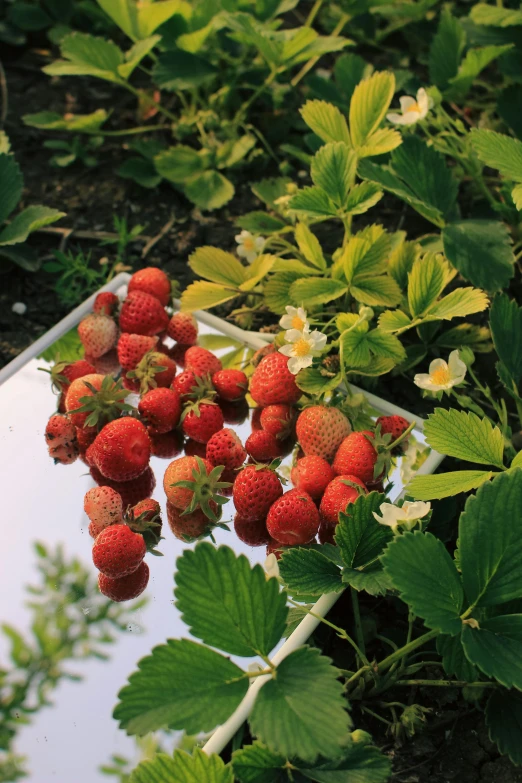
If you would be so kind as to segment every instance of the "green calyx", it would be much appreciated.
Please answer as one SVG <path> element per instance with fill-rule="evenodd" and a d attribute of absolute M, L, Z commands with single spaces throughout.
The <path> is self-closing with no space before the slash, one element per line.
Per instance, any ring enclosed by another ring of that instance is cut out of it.
<path fill-rule="evenodd" d="M 50 377 L 53 393 L 59 394 L 63 391 L 63 386 L 69 384 L 69 380 L 62 373 L 63 369 L 71 362 L 63 361 L 59 361 L 59 356 L 57 356 L 57 360 L 54 364 L 51 369 L 43 368 L 37 368 L 41 371 L 48 373 Z"/>
<path fill-rule="evenodd" d="M 219 481 L 225 466 L 219 466 L 215 467 L 208 473 L 204 464 L 200 457 L 195 457 L 197 463 L 197 467 L 192 470 L 193 480 L 185 480 L 173 483 L 171 486 L 192 490 L 193 494 L 189 506 L 182 512 L 181 516 L 191 513 L 200 508 L 207 517 L 214 522 L 218 522 L 221 515 L 221 507 L 229 500 L 218 492 L 233 485 L 229 482 Z M 218 513 L 216 514 L 211 506 L 212 502 L 218 505 Z"/>
<path fill-rule="evenodd" d="M 158 384 L 155 378 L 157 374 L 166 370 L 166 366 L 158 364 L 164 355 L 156 351 L 150 351 L 143 356 L 135 369 L 127 372 L 127 378 L 139 380 L 140 386 L 140 393 L 144 394 L 151 389 L 156 388 Z"/>
<path fill-rule="evenodd" d="M 201 414 L 200 406 L 203 404 L 208 405 L 218 405 L 213 399 L 212 395 L 208 395 L 196 400 L 192 401 L 185 406 L 182 413 L 181 418 L 182 422 L 190 412 L 193 412 L 198 419 Z"/>
<path fill-rule="evenodd" d="M 96 426 L 99 430 L 109 422 L 120 417 L 123 412 L 131 412 L 135 408 L 124 401 L 130 392 L 123 388 L 121 380 L 115 381 L 112 376 L 107 376 L 103 379 L 100 391 L 87 381 L 84 383 L 93 395 L 81 397 L 79 401 L 83 405 L 69 413 L 88 413 L 85 423 L 86 426 Z"/>
<path fill-rule="evenodd" d="M 388 473 L 392 459 L 392 455 L 400 444 L 404 442 L 416 424 L 413 421 L 406 430 L 393 442 L 391 434 L 386 434 L 382 435 L 380 424 L 376 426 L 374 437 L 366 436 L 369 441 L 378 454 L 374 469 L 374 480 Z"/>
<path fill-rule="evenodd" d="M 213 402 L 213 401 L 217 394 L 212 385 L 210 374 L 200 377 L 196 377 L 196 384 L 191 387 L 191 392 L 181 396 L 188 397 L 189 399 L 201 402 Z"/>
<path fill-rule="evenodd" d="M 133 517 L 130 506 L 124 516 L 124 522 L 132 531 L 140 534 L 143 536 L 148 552 L 156 556 L 162 556 L 162 553 L 155 548 L 162 539 L 161 533 L 162 525 L 161 518 L 159 513 L 150 516 L 151 511 L 145 511 L 137 517 Z"/>

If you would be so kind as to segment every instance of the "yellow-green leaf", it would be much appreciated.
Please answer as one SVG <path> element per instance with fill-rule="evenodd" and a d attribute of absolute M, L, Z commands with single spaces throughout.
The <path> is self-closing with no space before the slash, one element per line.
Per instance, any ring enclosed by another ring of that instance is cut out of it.
<path fill-rule="evenodd" d="M 181 309 L 184 311 L 205 310 L 230 300 L 237 296 L 237 292 L 228 290 L 221 285 L 215 283 L 203 281 L 198 281 L 188 286 L 183 293 L 181 299 Z"/>
<path fill-rule="evenodd" d="M 269 254 L 263 254 L 258 256 L 250 266 L 246 270 L 249 278 L 239 285 L 241 291 L 251 291 L 272 269 L 277 260 L 276 256 Z"/>
<path fill-rule="evenodd" d="M 247 269 L 232 254 L 212 246 L 203 246 L 196 249 L 191 255 L 189 259 L 189 265 L 196 274 L 213 282 L 239 287 L 248 277 Z"/>
<path fill-rule="evenodd" d="M 343 142 L 351 146 L 350 136 L 346 120 L 338 108 L 324 101 L 316 100 L 307 101 L 300 111 L 305 122 L 311 129 L 315 133 L 325 142 Z"/>
<path fill-rule="evenodd" d="M 305 223 L 298 223 L 295 229 L 295 238 L 301 252 L 305 258 L 309 262 L 319 269 L 326 270 L 326 263 L 321 246 L 317 238 L 308 227 Z"/>
<path fill-rule="evenodd" d="M 395 75 L 390 72 L 384 71 L 375 73 L 370 77 L 360 82 L 355 89 L 351 101 L 349 115 L 350 130 L 353 146 L 357 149 L 368 143 L 370 137 L 379 127 L 384 118 L 392 100 L 395 90 Z"/>

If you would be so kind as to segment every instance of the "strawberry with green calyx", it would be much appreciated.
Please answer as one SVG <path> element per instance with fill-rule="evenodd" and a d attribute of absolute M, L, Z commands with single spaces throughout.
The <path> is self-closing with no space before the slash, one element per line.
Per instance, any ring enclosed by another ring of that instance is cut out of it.
<path fill-rule="evenodd" d="M 299 489 L 293 489 L 285 493 L 272 504 L 268 513 L 266 523 L 268 532 L 272 538 L 284 545 L 304 545 L 314 539 L 318 532 L 321 519 L 317 508 L 311 496 Z"/>
<path fill-rule="evenodd" d="M 203 399 L 192 402 L 187 405 L 184 410 L 181 417 L 182 425 L 182 430 L 187 437 L 201 443 L 207 443 L 214 434 L 223 428 L 224 422 L 223 414 L 219 406 L 209 397 L 204 397 Z"/>
<path fill-rule="evenodd" d="M 155 555 L 162 555 L 155 548 L 161 539 L 162 524 L 161 515 L 161 509 L 159 503 L 155 500 L 150 498 L 141 501 L 133 507 L 127 509 L 124 519 L 125 523 L 135 532 L 140 533 L 143 537 L 147 547 L 147 551 Z"/>
<path fill-rule="evenodd" d="M 264 464 L 248 465 L 239 472 L 234 483 L 233 492 L 233 500 L 236 511 L 243 519 L 253 521 L 265 519 L 271 506 L 283 493 L 282 479 L 276 471 L 282 461 L 278 459 L 268 465 Z"/>
<path fill-rule="evenodd" d="M 169 318 L 161 302 L 154 296 L 139 290 L 134 290 L 129 293 L 122 306 L 119 317 L 119 323 L 121 331 L 133 334 L 139 334 L 149 336 L 153 336 L 165 331 L 169 322 Z"/>
<path fill-rule="evenodd" d="M 220 370 L 212 375 L 212 383 L 221 399 L 231 402 L 237 402 L 245 397 L 248 389 L 248 379 L 244 372 L 236 369 L 229 368 Z"/>
<path fill-rule="evenodd" d="M 171 283 L 168 277 L 164 271 L 156 267 L 148 267 L 139 270 L 132 275 L 129 281 L 128 288 L 129 293 L 136 291 L 144 292 L 149 295 L 154 297 L 160 301 L 163 306 L 168 305 L 171 299 Z"/>
<path fill-rule="evenodd" d="M 334 479 L 336 475 L 330 464 L 322 457 L 315 455 L 309 455 L 298 459 L 291 472 L 291 480 L 295 487 L 306 492 L 315 500 L 320 500 L 328 484 Z"/>
<path fill-rule="evenodd" d="M 375 432 L 367 430 L 352 433 L 343 440 L 338 449 L 333 464 L 334 471 L 338 474 L 348 474 L 355 475 L 366 484 L 372 484 L 379 481 L 388 474 L 391 461 L 392 452 L 408 435 L 415 423 L 411 423 L 393 442 L 391 434 L 381 435 L 379 424 Z"/>
<path fill-rule="evenodd" d="M 119 299 L 114 293 L 107 291 L 98 293 L 93 304 L 93 313 L 110 316 L 114 315 L 119 305 Z"/>
<path fill-rule="evenodd" d="M 73 416 L 80 414 L 86 415 L 82 426 L 96 427 L 100 430 L 106 424 L 118 418 L 124 413 L 132 412 L 136 409 L 124 401 L 129 392 L 123 388 L 122 380 L 115 381 L 112 376 L 105 376 L 98 390 L 87 378 L 81 379 L 90 393 L 79 398 L 80 407 L 68 410 L 69 414 Z M 67 404 L 69 406 L 69 394 Z"/>
<path fill-rule="evenodd" d="M 296 425 L 296 433 L 298 441 L 306 456 L 313 455 L 322 457 L 328 461 L 332 460 L 342 442 L 351 431 L 351 425 L 346 416 L 336 407 L 321 405 L 316 405 L 305 408 L 299 415 Z"/>
<path fill-rule="evenodd" d="M 203 399 L 215 401 L 216 393 L 209 375 L 197 376 L 190 370 L 185 370 L 173 380 L 172 387 L 183 397 L 185 401 L 203 400 Z"/>
<path fill-rule="evenodd" d="M 158 343 L 158 337 L 126 333 L 122 333 L 118 341 L 117 350 L 119 362 L 123 370 L 127 371 L 134 370 L 138 365 L 145 355 L 152 351 L 154 351 Z"/>
<path fill-rule="evenodd" d="M 336 526 L 338 522 L 338 517 L 340 512 L 344 512 L 349 504 L 354 502 L 362 494 L 367 494 L 367 489 L 365 485 L 357 476 L 351 475 L 339 475 L 329 483 L 324 492 L 319 509 L 322 525 Z"/>
<path fill-rule="evenodd" d="M 101 531 L 94 541 L 92 556 L 95 567 L 104 575 L 113 578 L 119 578 L 127 576 L 137 570 L 144 558 L 147 550 L 143 536 L 134 532 L 125 524 L 114 524 Z"/>
<path fill-rule="evenodd" d="M 94 373 L 84 376 L 73 381 L 68 388 L 65 403 L 65 409 L 74 426 L 79 428 L 83 427 L 89 414 L 87 412 L 83 413 L 75 413 L 74 411 L 82 405 L 81 401 L 83 398 L 99 391 L 105 378 L 103 375 Z M 94 387 L 95 392 L 91 391 Z"/>
<path fill-rule="evenodd" d="M 149 579 L 149 568 L 146 562 L 142 561 L 139 567 L 132 573 L 120 578 L 112 578 L 100 573 L 98 579 L 98 588 L 103 595 L 115 602 L 122 602 L 134 599 L 141 595 L 147 586 Z"/>
<path fill-rule="evenodd" d="M 96 374 L 95 367 L 89 362 L 83 359 L 70 363 L 71 362 L 60 361 L 58 355 L 57 360 L 50 370 L 46 368 L 37 368 L 40 370 L 49 374 L 50 376 L 53 392 L 60 395 L 58 407 L 59 412 L 65 412 L 65 399 L 69 387 L 72 382 L 87 375 Z"/>
<path fill-rule="evenodd" d="M 135 368 L 127 373 L 126 377 L 139 383 L 140 393 L 144 394 L 151 389 L 159 387 L 167 388 L 171 386 L 177 371 L 177 366 L 175 362 L 165 354 L 155 351 L 151 351 L 143 356 L 143 357 Z"/>
<path fill-rule="evenodd" d="M 220 519 L 216 511 L 216 505 L 219 513 L 221 508 L 228 500 L 219 491 L 228 488 L 231 483 L 221 481 L 222 466 L 213 467 L 207 460 L 197 457 L 183 457 L 173 461 L 167 468 L 164 478 L 164 489 L 168 499 L 173 505 L 182 510 L 182 515 L 190 514 L 200 508 L 207 517 L 216 523 Z"/>
<path fill-rule="evenodd" d="M 411 427 L 409 421 L 398 415 L 393 415 L 389 416 L 381 416 L 376 419 L 376 433 L 378 427 L 382 436 L 390 435 L 391 443 L 396 442 L 390 449 L 393 453 L 401 453 L 408 442 L 405 436 L 406 431 Z"/>
<path fill-rule="evenodd" d="M 224 428 L 213 434 L 206 445 L 206 457 L 213 466 L 217 466 L 221 465 L 230 470 L 235 470 L 243 465 L 247 456 L 247 453 L 236 433 L 232 429 Z"/>

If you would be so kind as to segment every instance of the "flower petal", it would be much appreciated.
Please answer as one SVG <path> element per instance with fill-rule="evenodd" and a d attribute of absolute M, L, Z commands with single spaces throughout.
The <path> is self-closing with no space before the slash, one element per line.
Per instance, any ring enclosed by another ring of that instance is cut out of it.
<path fill-rule="evenodd" d="M 414 97 L 410 96 L 402 96 L 399 100 L 400 105 L 402 113 L 405 114 L 411 107 L 415 105 L 417 101 Z"/>
<path fill-rule="evenodd" d="M 293 344 L 288 344 L 279 348 L 279 352 L 286 356 L 292 356 L 293 350 L 294 352 L 294 348 Z"/>
<path fill-rule="evenodd" d="M 404 120 L 403 115 L 401 115 L 397 113 L 389 113 L 386 115 L 386 119 L 393 124 L 402 125 L 407 124 L 409 124 L 404 122 Z"/>
<path fill-rule="evenodd" d="M 304 333 L 297 329 L 292 328 L 285 332 L 285 340 L 293 343 L 306 337 Z"/>

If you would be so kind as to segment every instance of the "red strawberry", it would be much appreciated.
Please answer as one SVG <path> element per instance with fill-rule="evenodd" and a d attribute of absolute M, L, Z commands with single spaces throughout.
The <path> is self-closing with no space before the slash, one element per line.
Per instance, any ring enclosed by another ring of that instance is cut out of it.
<path fill-rule="evenodd" d="M 225 423 L 230 424 L 241 424 L 245 421 L 249 414 L 249 409 L 247 401 L 244 399 L 234 403 L 223 400 L 219 400 L 218 403 L 223 413 Z"/>
<path fill-rule="evenodd" d="M 123 523 L 123 506 L 121 496 L 113 489 L 109 487 L 94 487 L 87 492 L 84 497 L 84 510 L 90 520 L 89 533 L 94 538 L 106 527 L 113 524 Z"/>
<path fill-rule="evenodd" d="M 95 567 L 103 574 L 112 578 L 120 578 L 132 573 L 137 570 L 146 555 L 146 545 L 142 536 L 134 532 L 126 524 L 116 524 L 105 528 L 96 538 L 93 547 L 92 556 Z"/>
<path fill-rule="evenodd" d="M 161 515 L 161 510 L 160 505 L 157 500 L 150 498 L 149 499 L 145 499 L 136 504 L 131 510 L 132 519 L 137 519 L 141 516 L 148 521 L 152 521 Z"/>
<path fill-rule="evenodd" d="M 141 393 L 146 393 L 149 389 L 159 387 L 167 388 L 171 386 L 177 370 L 177 366 L 175 362 L 165 354 L 153 351 L 144 356 L 135 369 L 128 372 L 127 377 L 139 382 Z"/>
<path fill-rule="evenodd" d="M 112 348 L 112 349 L 100 357 L 94 358 L 87 354 L 85 356 L 95 369 L 96 373 L 107 375 L 111 374 L 115 376 L 120 373 L 120 364 L 116 348 Z"/>
<path fill-rule="evenodd" d="M 329 483 L 334 479 L 336 474 L 331 466 L 324 458 L 314 455 L 309 455 L 298 460 L 296 465 L 292 468 L 291 475 L 292 482 L 296 488 L 306 492 L 315 500 L 319 500 L 322 496 Z"/>
<path fill-rule="evenodd" d="M 264 430 L 261 430 L 252 432 L 245 442 L 245 448 L 251 458 L 257 462 L 269 462 L 276 458 L 281 456 L 281 452 L 280 443 L 276 436 Z"/>
<path fill-rule="evenodd" d="M 141 533 L 149 549 L 153 550 L 161 538 L 162 525 L 161 514 L 161 509 L 158 501 L 151 499 L 145 499 L 137 504 L 129 510 L 126 515 L 126 522 L 133 531 Z"/>
<path fill-rule="evenodd" d="M 244 398 L 248 389 L 248 380 L 246 375 L 242 371 L 235 369 L 223 369 L 213 374 L 212 379 L 213 385 L 221 399 L 233 402 Z"/>
<path fill-rule="evenodd" d="M 196 385 L 197 380 L 195 374 L 190 370 L 185 370 L 174 378 L 172 384 L 172 388 L 176 390 L 180 395 L 187 396 L 191 395 L 193 389 Z"/>
<path fill-rule="evenodd" d="M 275 471 L 266 465 L 248 465 L 240 471 L 234 483 L 233 494 L 234 505 L 239 516 L 246 520 L 255 521 L 265 519 L 271 506 L 283 493 L 283 488 L 279 477 Z"/>
<path fill-rule="evenodd" d="M 208 460 L 197 457 L 186 456 L 173 461 L 168 467 L 164 476 L 164 491 L 170 503 L 185 512 L 190 513 L 201 507 L 206 516 L 214 521 L 217 521 L 216 507 L 227 501 L 217 492 L 224 488 L 220 478 L 222 469 L 218 467 L 213 467 Z"/>
<path fill-rule="evenodd" d="M 87 354 L 96 359 L 106 353 L 115 346 L 118 338 L 118 330 L 115 321 L 107 315 L 92 313 L 85 317 L 78 326 L 78 334 Z"/>
<path fill-rule="evenodd" d="M 136 291 L 144 292 L 154 297 L 160 301 L 163 306 L 169 305 L 171 297 L 171 284 L 168 277 L 162 270 L 155 267 L 148 267 L 134 273 L 129 280 L 128 289 L 129 294 Z"/>
<path fill-rule="evenodd" d="M 71 382 L 86 375 L 97 372 L 92 364 L 83 359 L 70 363 L 57 361 L 50 370 L 44 369 L 43 371 L 49 373 L 53 390 L 60 395 L 58 407 L 59 412 L 65 412 L 65 399 L 68 388 Z"/>
<path fill-rule="evenodd" d="M 268 543 L 270 539 L 264 519 L 255 521 L 249 520 L 245 520 L 236 513 L 234 520 L 234 530 L 238 538 L 244 543 L 253 547 L 259 546 Z"/>
<path fill-rule="evenodd" d="M 130 417 L 124 417 L 108 423 L 101 431 L 92 445 L 94 463 L 103 476 L 114 481 L 123 482 L 137 478 L 148 466 L 151 453 L 150 439 L 146 429 L 142 422 Z"/>
<path fill-rule="evenodd" d="M 86 452 L 89 447 L 93 443 L 97 436 L 98 432 L 97 427 L 91 427 L 86 426 L 82 427 L 75 427 L 76 438 L 80 452 Z"/>
<path fill-rule="evenodd" d="M 258 431 L 262 429 L 260 418 L 263 410 L 261 407 L 252 409 L 251 423 L 251 427 L 253 432 Z"/>
<path fill-rule="evenodd" d="M 295 382 L 295 377 L 288 369 L 288 358 L 277 352 L 264 357 L 252 375 L 250 382 L 250 394 L 257 404 L 264 407 L 275 404 L 295 404 L 303 394 Z"/>
<path fill-rule="evenodd" d="M 351 475 L 340 475 L 331 481 L 326 488 L 322 498 L 319 510 L 323 524 L 327 524 L 335 528 L 338 522 L 338 517 L 340 512 L 344 512 L 347 506 L 355 501 L 359 495 L 366 493 L 366 488 L 364 484 L 358 477 Z"/>
<path fill-rule="evenodd" d="M 52 446 L 48 448 L 49 454 L 56 464 L 61 464 L 65 465 L 72 464 L 77 458 L 79 454 L 79 450 L 76 442 L 66 443 L 55 447 Z"/>
<path fill-rule="evenodd" d="M 93 312 L 99 314 L 111 316 L 115 313 L 119 305 L 119 299 L 114 293 L 107 291 L 105 292 L 100 292 L 96 297 L 93 304 Z"/>
<path fill-rule="evenodd" d="M 275 345 L 273 343 L 269 343 L 256 351 L 253 355 L 251 359 L 251 365 L 255 368 L 259 365 L 263 358 L 269 354 L 273 353 L 277 350 Z"/>
<path fill-rule="evenodd" d="M 131 481 L 113 481 L 103 476 L 96 467 L 91 466 L 90 473 L 94 481 L 100 486 L 107 486 L 116 490 L 122 499 L 123 508 L 136 505 L 140 501 L 149 497 L 153 494 L 156 484 L 155 476 L 150 466 L 139 476 L 135 479 Z"/>
<path fill-rule="evenodd" d="M 135 290 L 128 295 L 124 302 L 120 313 L 119 322 L 121 331 L 136 334 L 151 336 L 158 334 L 166 330 L 168 323 L 168 316 L 162 305 L 156 297 L 142 291 Z"/>
<path fill-rule="evenodd" d="M 132 334 L 124 332 L 119 337 L 117 349 L 119 362 L 123 370 L 129 371 L 135 369 L 139 363 L 147 353 L 154 350 L 159 338 L 136 334 Z"/>
<path fill-rule="evenodd" d="M 183 447 L 183 435 L 177 431 L 171 431 L 163 434 L 151 434 L 151 447 L 152 455 L 159 458 L 167 458 L 172 459 L 180 454 Z"/>
<path fill-rule="evenodd" d="M 187 456 L 195 457 L 199 457 L 202 459 L 206 459 L 206 452 L 207 444 L 198 442 L 191 439 L 186 439 L 184 446 L 184 451 Z"/>
<path fill-rule="evenodd" d="M 237 469 L 243 465 L 247 455 L 241 441 L 237 435 L 232 429 L 224 428 L 213 434 L 206 446 L 206 458 L 214 466 L 222 465 L 229 470 Z"/>
<path fill-rule="evenodd" d="M 333 464 L 333 469 L 339 475 L 344 474 L 348 474 L 356 476 L 365 484 L 373 481 L 378 477 L 374 475 L 375 468 L 377 463 L 378 454 L 371 442 L 373 439 L 373 433 L 369 431 L 364 431 L 360 432 L 354 432 L 349 435 L 343 440 L 338 449 Z"/>
<path fill-rule="evenodd" d="M 381 416 L 376 419 L 376 427 L 380 425 L 380 432 L 381 436 L 387 435 L 391 435 L 390 443 L 392 443 L 400 437 L 409 427 L 409 422 L 403 417 L 396 415 L 389 416 Z M 407 439 L 402 441 L 397 448 L 398 451 L 402 451 L 402 449 L 407 442 Z"/>
<path fill-rule="evenodd" d="M 266 548 L 266 555 L 274 554 L 277 560 L 281 560 L 280 559 L 284 551 L 290 547 L 283 545 L 274 539 L 270 538 Z"/>
<path fill-rule="evenodd" d="M 98 579 L 98 586 L 101 593 L 113 601 L 120 602 L 131 600 L 136 598 L 141 595 L 147 586 L 149 579 L 149 568 L 146 562 L 143 561 L 135 571 L 128 575 L 120 578 L 112 578 L 100 573 Z"/>
<path fill-rule="evenodd" d="M 323 406 L 314 406 L 303 409 L 297 420 L 296 431 L 298 441 L 305 455 L 313 455 L 320 456 L 329 461 L 332 460 L 339 446 L 343 440 L 351 431 L 351 426 L 345 415 L 338 408 Z"/>
<path fill-rule="evenodd" d="M 76 441 L 76 431 L 74 426 L 68 417 L 59 414 L 55 414 L 48 420 L 45 431 L 45 438 L 47 445 L 55 447 L 65 445 Z"/>
<path fill-rule="evenodd" d="M 176 343 L 173 347 L 168 349 L 170 357 L 177 363 L 177 365 L 183 368 L 185 367 L 185 359 L 188 349 L 192 347 L 180 343 Z"/>
<path fill-rule="evenodd" d="M 281 404 L 270 405 L 261 410 L 260 419 L 261 427 L 266 431 L 281 438 L 287 437 L 291 432 L 294 415 L 294 409 L 290 406 Z"/>
<path fill-rule="evenodd" d="M 211 401 L 202 401 L 190 405 L 185 409 L 182 424 L 183 431 L 186 436 L 201 443 L 207 443 L 214 434 L 223 428 L 224 420 L 222 412 L 218 405 Z"/>
<path fill-rule="evenodd" d="M 311 496 L 299 489 L 294 489 L 287 492 L 273 503 L 268 513 L 266 522 L 268 532 L 273 539 L 287 545 L 301 545 L 310 542 L 317 534 L 320 523 L 319 512 Z"/>
<path fill-rule="evenodd" d="M 93 396 L 93 387 L 96 391 L 100 391 L 105 376 L 98 374 L 88 374 L 73 381 L 68 388 L 65 404 L 66 409 L 69 414 L 69 418 L 75 427 L 83 427 L 90 412 L 71 413 L 82 406 L 81 398 Z"/>
<path fill-rule="evenodd" d="M 179 394 L 171 388 L 153 388 L 142 397 L 138 406 L 138 410 L 148 429 L 150 434 L 161 434 L 166 433 L 174 429 L 178 424 L 181 416 L 182 408 L 181 400 Z"/>
<path fill-rule="evenodd" d="M 208 350 L 199 346 L 192 346 L 185 351 L 185 369 L 193 371 L 195 375 L 201 377 L 208 374 L 212 376 L 222 369 L 221 361 Z"/>
<path fill-rule="evenodd" d="M 187 312 L 177 312 L 171 318 L 167 328 L 167 333 L 170 338 L 181 344 L 191 346 L 196 344 L 198 336 L 198 325 L 196 320 L 192 314 Z"/>
<path fill-rule="evenodd" d="M 135 410 L 125 400 L 129 393 L 124 388 L 121 380 L 115 381 L 112 376 L 93 375 L 79 379 L 72 383 L 67 396 L 66 405 L 71 421 L 77 426 L 95 426 L 99 429 L 108 422 L 121 416 L 123 412 Z M 98 379 L 102 378 L 101 384 L 96 380 L 91 383 L 89 379 Z M 71 407 L 77 398 L 77 408 Z"/>
<path fill-rule="evenodd" d="M 191 513 L 185 514 L 178 508 L 169 502 L 167 502 L 167 520 L 170 528 L 175 537 L 183 541 L 189 541 L 207 535 L 211 529 L 211 522 L 202 509 L 198 509 Z M 214 503 L 214 513 L 217 513 L 218 506 Z"/>

